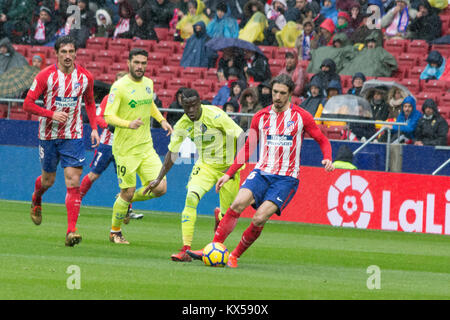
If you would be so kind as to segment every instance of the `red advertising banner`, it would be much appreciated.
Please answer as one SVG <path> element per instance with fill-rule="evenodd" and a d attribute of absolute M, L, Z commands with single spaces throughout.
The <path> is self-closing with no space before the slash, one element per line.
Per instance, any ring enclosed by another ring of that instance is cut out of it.
<path fill-rule="evenodd" d="M 442 234 L 450 235 L 450 177 L 396 173 L 390 173 L 355 170 L 337 170 L 328 174 L 323 168 L 313 167 L 301 167 L 300 182 L 297 193 L 280 217 L 274 215 L 271 219 L 287 221 L 371 229 Z M 242 172 L 241 176 L 244 180 L 254 166 L 248 165 L 246 169 Z M 253 208 L 249 208 L 242 215 L 250 218 L 254 212 Z"/>

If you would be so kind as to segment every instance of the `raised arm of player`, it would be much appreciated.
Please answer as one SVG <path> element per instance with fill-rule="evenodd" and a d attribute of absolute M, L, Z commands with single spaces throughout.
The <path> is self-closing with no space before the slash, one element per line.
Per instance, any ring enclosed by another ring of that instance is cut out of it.
<path fill-rule="evenodd" d="M 318 143 L 322 153 L 323 157 L 322 163 L 326 171 L 330 172 L 334 170 L 334 167 L 332 163 L 332 150 L 330 142 L 327 138 L 321 131 L 315 122 L 313 117 L 309 112 L 302 110 L 302 117 L 304 124 L 304 128 L 307 133 Z"/>
<path fill-rule="evenodd" d="M 36 100 L 44 93 L 47 87 L 47 82 L 42 72 L 37 75 L 32 84 L 30 88 L 24 101 L 23 107 L 26 112 L 43 117 L 46 117 L 62 123 L 66 122 L 68 118 L 68 114 L 65 112 L 61 112 L 49 110 L 40 106 L 36 104 Z"/>

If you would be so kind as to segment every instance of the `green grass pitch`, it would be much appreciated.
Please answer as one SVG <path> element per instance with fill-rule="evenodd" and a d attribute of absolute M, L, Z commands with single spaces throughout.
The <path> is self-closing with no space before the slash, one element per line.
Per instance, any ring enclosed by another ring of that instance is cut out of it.
<path fill-rule="evenodd" d="M 108 239 L 111 216 L 111 208 L 82 207 L 77 227 L 84 240 L 80 245 L 70 248 L 63 246 L 67 220 L 64 206 L 44 203 L 42 226 L 35 226 L 29 216 L 29 202 L 0 201 L 1 228 L 0 237 L 0 299 L 112 299 L 205 300 L 314 299 L 450 299 L 450 236 L 351 229 L 293 223 L 269 222 L 260 237 L 239 261 L 239 269 L 205 267 L 201 262 L 181 263 L 172 262 L 169 257 L 181 247 L 180 216 L 172 213 L 146 212 L 143 220 L 131 222 L 122 229 L 131 246 L 113 245 Z M 197 249 L 212 240 L 213 217 L 198 215 L 193 248 Z M 235 247 L 250 220 L 242 218 L 225 244 L 231 249 Z M 80 289 L 68 289 L 67 282 L 73 274 L 67 272 L 69 267 L 74 265 L 79 268 Z M 379 287 L 369 289 L 367 283 L 374 283 L 369 266 L 377 266 L 379 270 Z"/>

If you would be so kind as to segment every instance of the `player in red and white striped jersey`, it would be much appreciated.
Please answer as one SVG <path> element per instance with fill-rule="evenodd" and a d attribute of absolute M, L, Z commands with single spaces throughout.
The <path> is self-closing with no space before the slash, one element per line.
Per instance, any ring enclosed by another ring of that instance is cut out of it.
<path fill-rule="evenodd" d="M 216 185 L 216 192 L 249 160 L 259 143 L 259 159 L 255 167 L 241 187 L 238 194 L 217 228 L 213 241 L 223 243 L 228 236 L 233 230 L 241 213 L 251 204 L 256 210 L 252 222 L 244 233 L 240 242 L 230 255 L 228 266 L 237 268 L 237 260 L 259 236 L 265 224 L 273 214 L 280 214 L 294 196 L 299 185 L 300 156 L 304 133 L 306 132 L 317 141 L 323 154 L 322 163 L 327 171 L 333 171 L 331 144 L 317 126 L 312 116 L 305 110 L 291 103 L 290 98 L 295 86 L 294 82 L 288 75 L 282 74 L 272 80 L 272 94 L 273 104 L 256 113 L 252 120 L 249 136 L 244 146 L 238 154 L 234 162 L 223 177 L 219 179 Z M 187 251 L 189 255 L 196 259 L 200 259 L 202 255 L 201 251 Z"/>
<path fill-rule="evenodd" d="M 92 146 L 97 147 L 100 140 L 97 130 L 95 111 L 95 104 L 93 92 L 93 77 L 86 69 L 74 63 L 76 56 L 76 41 L 68 35 L 58 39 L 55 43 L 55 51 L 57 58 L 57 63 L 46 68 L 37 74 L 24 102 L 24 109 L 28 112 L 40 116 L 39 123 L 39 153 L 41 161 L 42 175 L 36 179 L 34 192 L 32 197 L 31 212 L 31 218 L 37 226 L 42 222 L 41 207 L 42 195 L 53 185 L 56 175 L 56 169 L 59 162 L 63 168 L 67 190 L 65 201 L 68 215 L 68 226 L 65 245 L 72 246 L 78 244 L 81 240 L 81 236 L 75 232 L 81 202 L 80 191 L 80 177 L 82 173 L 82 167 L 85 161 L 85 150 L 83 140 L 83 125 L 81 111 L 83 99 L 92 130 L 91 137 Z M 35 102 L 42 95 L 44 99 L 44 106 L 40 107 Z"/>

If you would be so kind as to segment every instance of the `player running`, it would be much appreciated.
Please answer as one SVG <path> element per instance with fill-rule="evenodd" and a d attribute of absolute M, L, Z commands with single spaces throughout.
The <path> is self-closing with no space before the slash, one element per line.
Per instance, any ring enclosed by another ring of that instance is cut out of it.
<path fill-rule="evenodd" d="M 242 129 L 222 110 L 215 106 L 202 104 L 198 92 L 193 89 L 182 90 L 181 103 L 185 113 L 175 125 L 174 130 L 162 168 L 156 180 L 152 181 L 143 193 L 151 191 L 158 186 L 176 161 L 181 144 L 187 136 L 194 142 L 198 151 L 199 158 L 194 165 L 187 186 L 187 192 L 184 209 L 181 216 L 183 246 L 180 252 L 171 256 L 172 261 L 191 262 L 191 257 L 185 253 L 191 248 L 197 214 L 197 206 L 204 195 L 216 184 L 218 180 L 233 162 L 239 141 L 244 141 L 245 135 Z M 216 226 L 231 203 L 236 196 L 240 186 L 240 175 L 238 171 L 233 179 L 222 186 L 219 194 L 220 202 L 220 211 L 216 213 Z"/>
<path fill-rule="evenodd" d="M 305 131 L 318 142 L 324 158 L 322 162 L 328 172 L 333 171 L 331 147 L 330 143 L 317 126 L 312 116 L 302 108 L 290 103 L 290 98 L 295 85 L 289 76 L 282 74 L 272 80 L 272 91 L 273 105 L 267 107 L 256 113 L 252 120 L 250 134 L 245 145 L 238 154 L 234 162 L 225 175 L 220 178 L 216 185 L 216 192 L 220 190 L 248 160 L 259 143 L 259 159 L 254 170 L 250 173 L 240 189 L 237 196 L 221 221 L 214 236 L 213 242 L 223 243 L 236 226 L 240 214 L 251 204 L 256 210 L 250 225 L 244 232 L 239 244 L 231 253 L 227 265 L 233 268 L 237 268 L 237 260 L 252 244 L 259 236 L 265 224 L 273 214 L 279 215 L 291 200 L 296 192 L 299 183 L 300 153 Z M 202 251 L 191 251 L 186 252 L 194 259 L 202 259 Z"/>
<path fill-rule="evenodd" d="M 114 138 L 112 150 L 117 166 L 117 175 L 121 191 L 113 206 L 112 225 L 110 235 L 110 241 L 119 244 L 129 244 L 121 232 L 121 225 L 127 213 L 130 203 L 136 201 L 142 201 L 162 196 L 166 191 L 166 180 L 162 181 L 150 194 L 143 194 L 146 185 L 156 178 L 162 166 L 161 160 L 154 149 L 150 128 L 150 122 L 151 116 L 160 123 L 162 128 L 171 134 L 173 130 L 169 123 L 164 119 L 153 100 L 153 81 L 144 76 L 148 58 L 147 50 L 135 48 L 130 51 L 128 61 L 128 74 L 114 83 L 110 91 L 104 117 L 106 122 L 115 127 Z M 136 174 L 140 177 L 143 187 L 136 191 Z"/>
<path fill-rule="evenodd" d="M 112 153 L 112 148 L 114 128 L 113 126 L 108 126 L 104 119 L 104 113 L 108 98 L 107 94 L 102 100 L 100 106 L 97 110 L 97 123 L 103 130 L 100 136 L 100 143 L 98 147 L 95 151 L 94 157 L 90 165 L 91 170 L 81 181 L 80 191 L 81 199 L 83 199 L 86 194 L 90 189 L 95 181 L 99 178 L 112 162 L 115 169 L 116 167 L 114 157 Z M 123 222 L 127 225 L 131 219 L 142 219 L 144 214 L 137 214 L 132 212 L 131 205 Z M 129 73 L 126 71 L 119 71 L 116 76 L 116 81 Z"/>
<path fill-rule="evenodd" d="M 82 100 L 84 99 L 86 110 L 92 130 L 91 137 L 92 147 L 97 147 L 99 143 L 95 114 L 96 110 L 93 91 L 93 77 L 88 71 L 79 65 L 74 63 L 77 47 L 76 42 L 71 36 L 65 36 L 57 39 L 54 46 L 57 59 L 57 63 L 46 68 L 37 74 L 24 102 L 24 109 L 28 112 L 39 116 L 39 154 L 41 163 L 42 173 L 36 180 L 31 205 L 31 219 L 36 225 L 40 225 L 42 221 L 42 196 L 55 182 L 57 165 L 61 161 L 61 166 L 64 170 L 65 183 L 67 188 L 65 202 L 67 210 L 68 224 L 65 242 L 65 246 L 73 246 L 81 242 L 82 238 L 76 231 L 76 225 L 79 214 L 81 200 L 80 191 L 80 179 L 85 161 L 85 149 L 83 141 L 83 125 L 81 113 Z M 44 98 L 44 107 L 38 106 L 35 102 L 42 94 Z"/>

